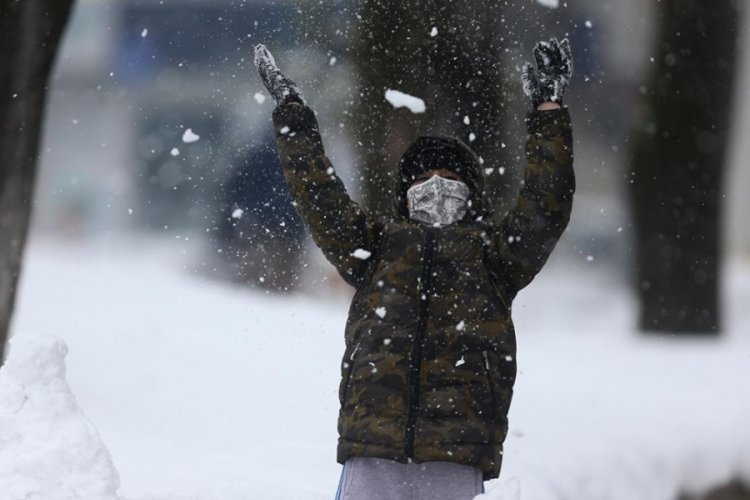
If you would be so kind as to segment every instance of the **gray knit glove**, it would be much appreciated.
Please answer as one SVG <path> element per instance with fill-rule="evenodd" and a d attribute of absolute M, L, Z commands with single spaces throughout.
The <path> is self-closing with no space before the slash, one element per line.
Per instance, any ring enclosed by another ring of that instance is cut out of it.
<path fill-rule="evenodd" d="M 254 56 L 254 63 L 258 70 L 263 83 L 278 105 L 285 104 L 291 102 L 298 102 L 304 105 L 305 101 L 302 93 L 296 83 L 286 77 L 278 68 L 272 55 L 264 45 L 260 44 L 255 47 Z"/>
<path fill-rule="evenodd" d="M 545 102 L 551 101 L 562 105 L 562 98 L 572 75 L 572 56 L 570 44 L 566 37 L 561 43 L 555 38 L 551 38 L 549 42 L 539 42 L 533 50 L 537 69 L 527 62 L 522 69 L 522 76 L 523 92 L 532 102 L 534 108 Z"/>

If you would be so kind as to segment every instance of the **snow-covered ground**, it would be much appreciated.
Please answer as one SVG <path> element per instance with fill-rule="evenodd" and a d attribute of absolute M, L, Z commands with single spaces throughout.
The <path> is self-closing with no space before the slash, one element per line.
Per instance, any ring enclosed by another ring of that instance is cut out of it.
<path fill-rule="evenodd" d="M 347 304 L 340 296 L 330 297 L 323 288 L 316 296 L 276 297 L 206 280 L 182 271 L 183 254 L 130 241 L 126 247 L 79 246 L 38 240 L 28 250 L 13 330 L 22 349 L 38 347 L 63 355 L 55 341 L 36 333 L 58 336 L 68 346 L 67 380 L 78 403 L 106 445 L 121 479 L 120 496 L 129 500 L 332 499 L 341 469 L 335 462 L 337 388 Z M 706 489 L 736 475 L 750 480 L 750 371 L 750 262 L 733 262 L 728 266 L 725 294 L 727 332 L 720 341 L 637 336 L 634 330 L 633 301 L 626 291 L 592 263 L 571 267 L 556 261 L 517 299 L 514 308 L 519 347 L 519 375 L 510 416 L 511 427 L 501 479 L 488 483 L 487 500 L 673 500 L 680 488 Z M 35 458 L 49 467 L 45 449 L 28 445 L 17 465 L 0 462 L 0 484 L 17 479 Z M 14 425 L 7 411 L 8 394 L 0 394 L 0 417 Z M 96 445 L 95 432 L 82 434 L 82 450 Z M 16 418 L 17 433 L 40 431 Z M 56 371 L 56 385 L 64 389 L 64 370 Z M 67 407 L 83 423 L 80 413 L 73 403 Z M 61 454 L 60 467 L 70 460 Z M 13 433 L 3 428 L 0 437 Z M 43 424 L 54 427 L 55 418 Z"/>

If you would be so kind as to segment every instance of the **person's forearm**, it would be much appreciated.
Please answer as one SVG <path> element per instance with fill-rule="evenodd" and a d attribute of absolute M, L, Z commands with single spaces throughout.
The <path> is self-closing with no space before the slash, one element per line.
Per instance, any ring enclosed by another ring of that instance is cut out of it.
<path fill-rule="evenodd" d="M 312 109 L 297 102 L 278 105 L 273 114 L 274 127 L 276 131 L 277 149 L 286 181 L 298 212 L 308 228 L 313 240 L 327 258 L 337 269 L 346 282 L 356 287 L 369 263 L 358 256 L 356 251 L 360 249 L 372 253 L 374 246 L 374 232 L 370 217 L 349 196 L 341 179 L 337 176 L 331 163 L 324 150 L 316 118 Z"/>
<path fill-rule="evenodd" d="M 506 272 L 514 284 L 509 292 L 511 296 L 529 283 L 544 264 L 569 221 L 575 184 L 575 175 L 573 169 L 573 151 L 572 130 L 568 110 L 564 108 L 556 110 L 531 111 L 527 117 L 528 129 L 526 148 L 527 165 L 524 170 L 524 181 L 515 204 L 500 224 L 500 230 L 496 237 L 498 249 L 507 261 L 513 263 Z"/>
<path fill-rule="evenodd" d="M 538 110 L 545 111 L 549 110 L 558 109 L 561 107 L 558 103 L 550 101 L 548 101 L 541 104 L 537 107 Z"/>

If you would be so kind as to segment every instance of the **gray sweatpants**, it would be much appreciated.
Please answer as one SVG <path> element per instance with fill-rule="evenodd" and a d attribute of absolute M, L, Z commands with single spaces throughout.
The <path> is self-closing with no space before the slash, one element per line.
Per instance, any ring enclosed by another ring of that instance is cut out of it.
<path fill-rule="evenodd" d="M 351 458 L 346 461 L 343 469 L 336 500 L 471 500 L 483 491 L 482 474 L 480 470 L 474 467 L 447 462 L 433 462 L 404 464 L 390 460 L 374 458 Z"/>

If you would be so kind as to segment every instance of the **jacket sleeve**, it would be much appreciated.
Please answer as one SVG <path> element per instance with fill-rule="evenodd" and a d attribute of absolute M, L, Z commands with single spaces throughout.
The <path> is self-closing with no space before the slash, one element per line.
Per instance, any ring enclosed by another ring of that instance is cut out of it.
<path fill-rule="evenodd" d="M 528 285 L 544 265 L 568 223 L 570 216 L 575 185 L 575 179 L 573 167 L 572 132 L 570 117 L 567 108 L 547 111 L 531 110 L 526 119 L 528 130 L 526 145 L 526 164 L 521 188 L 515 204 L 502 221 L 496 236 L 496 245 L 502 262 L 500 264 L 507 292 L 512 299 L 519 290 Z"/>
<path fill-rule="evenodd" d="M 375 241 L 374 226 L 367 214 L 349 197 L 341 180 L 335 173 L 331 163 L 325 154 L 316 118 L 311 108 L 295 102 L 278 106 L 273 113 L 277 147 L 285 179 L 288 183 L 295 206 L 311 233 L 313 240 L 347 283 L 356 287 L 364 274 L 370 260 L 367 252 L 373 253 Z"/>

